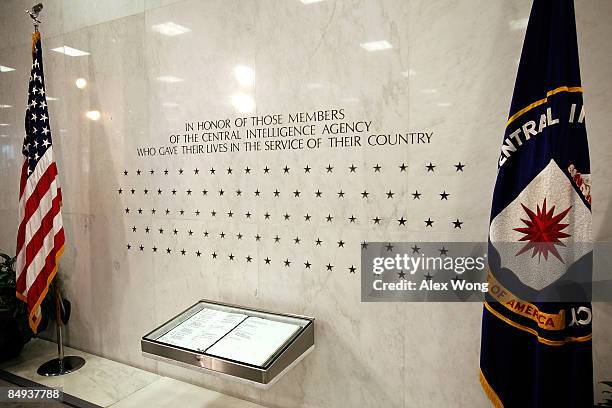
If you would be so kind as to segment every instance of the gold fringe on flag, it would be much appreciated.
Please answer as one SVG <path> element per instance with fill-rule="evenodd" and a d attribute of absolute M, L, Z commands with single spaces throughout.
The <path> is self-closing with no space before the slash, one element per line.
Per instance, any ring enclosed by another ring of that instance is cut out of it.
<path fill-rule="evenodd" d="M 481 370 L 480 369 L 479 380 L 484 392 L 491 402 L 495 408 L 504 408 L 503 404 L 496 393 L 493 389 L 489 384 Z"/>

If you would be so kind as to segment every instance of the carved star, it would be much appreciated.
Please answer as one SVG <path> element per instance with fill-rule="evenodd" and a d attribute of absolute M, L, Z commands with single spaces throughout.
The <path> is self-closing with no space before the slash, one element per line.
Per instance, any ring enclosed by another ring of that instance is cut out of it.
<path fill-rule="evenodd" d="M 460 171 L 463 172 L 463 170 L 466 165 L 461 163 L 460 161 L 458 164 L 454 165 L 456 168 L 456 172 Z"/>
<path fill-rule="evenodd" d="M 389 192 L 386 193 L 387 197 L 387 199 L 392 199 L 395 193 L 393 193 L 390 189 Z"/>
<path fill-rule="evenodd" d="M 447 193 L 445 192 L 447 191 L 443 191 L 443 193 L 438 194 L 441 196 L 441 200 L 448 200 L 448 196 L 451 194 Z"/>
<path fill-rule="evenodd" d="M 361 193 L 362 197 L 362 198 L 366 199 L 369 195 L 370 193 L 365 190 Z"/>
<path fill-rule="evenodd" d="M 347 269 L 349 269 L 349 273 L 354 274 L 356 270 L 356 267 L 353 265 L 352 265 Z"/>
<path fill-rule="evenodd" d="M 434 221 L 429 218 L 423 222 L 425 222 L 426 223 L 426 227 L 432 227 L 434 222 Z"/>
<path fill-rule="evenodd" d="M 455 230 L 457 228 L 461 229 L 461 225 L 464 223 L 462 222 L 457 219 L 457 220 L 452 222 L 454 225 Z"/>
<path fill-rule="evenodd" d="M 392 251 L 394 247 L 394 246 L 389 243 L 385 246 L 385 247 L 388 252 Z"/>
<path fill-rule="evenodd" d="M 353 216 L 355 215 L 351 215 L 348 219 L 350 223 L 355 223 L 355 222 L 357 218 L 355 217 Z"/>
<path fill-rule="evenodd" d="M 311 263 L 307 260 L 304 264 L 306 269 L 310 269 L 311 265 Z"/>
<path fill-rule="evenodd" d="M 285 267 L 289 267 L 291 263 L 287 258 L 284 262 Z"/>
<path fill-rule="evenodd" d="M 311 169 L 308 165 L 305 167 L 304 168 L 305 173 L 309 173 Z"/>
<path fill-rule="evenodd" d="M 331 164 L 328 164 L 327 168 L 326 166 L 327 173 L 331 173 L 333 170 L 333 166 L 332 168 Z"/>
<path fill-rule="evenodd" d="M 404 163 L 403 163 L 399 166 L 400 172 L 405 172 L 407 168 L 407 165 Z"/>
<path fill-rule="evenodd" d="M 341 240 L 337 242 L 339 248 L 343 248 L 345 244 L 345 242 Z"/>
<path fill-rule="evenodd" d="M 373 221 L 375 225 L 381 224 L 380 223 L 381 220 L 378 216 L 374 218 Z"/>
<path fill-rule="evenodd" d="M 332 263 L 329 263 L 326 265 L 327 271 L 331 271 L 333 269 L 333 265 L 330 264 Z"/>
<path fill-rule="evenodd" d="M 413 199 L 420 199 L 421 193 L 418 192 L 418 190 L 415 190 L 415 192 L 411 194 L 413 195 Z"/>
<path fill-rule="evenodd" d="M 327 222 L 332 222 L 333 218 L 329 213 L 327 217 L 325 217 Z"/>
<path fill-rule="evenodd" d="M 349 168 L 349 169 L 351 173 L 355 173 L 357 168 L 354 164 L 350 164 L 352 165 Z"/>
<path fill-rule="evenodd" d="M 267 257 L 264 259 L 265 263 L 266 264 L 270 264 L 271 260 Z"/>
<path fill-rule="evenodd" d="M 315 193 L 316 197 L 319 198 L 321 197 L 322 193 L 320 190 L 317 190 Z"/>
<path fill-rule="evenodd" d="M 436 170 L 434 170 L 436 166 L 434 165 L 430 162 L 429 165 L 426 166 L 427 170 L 427 172 L 433 172 Z"/>
<path fill-rule="evenodd" d="M 305 221 L 310 221 L 311 217 L 309 214 L 306 214 L 304 217 Z"/>
<path fill-rule="evenodd" d="M 283 169 L 283 170 L 285 174 L 289 173 L 290 169 L 286 164 L 284 168 Z"/>
<path fill-rule="evenodd" d="M 399 226 L 405 226 L 407 221 L 403 216 L 401 218 L 397 220 L 399 224 Z"/>
<path fill-rule="evenodd" d="M 447 255 L 448 251 L 448 249 L 447 249 L 443 246 L 442 248 L 438 249 L 440 253 L 441 257 L 443 255 Z"/>
<path fill-rule="evenodd" d="M 412 247 L 412 253 L 419 253 L 421 248 L 416 245 Z"/>

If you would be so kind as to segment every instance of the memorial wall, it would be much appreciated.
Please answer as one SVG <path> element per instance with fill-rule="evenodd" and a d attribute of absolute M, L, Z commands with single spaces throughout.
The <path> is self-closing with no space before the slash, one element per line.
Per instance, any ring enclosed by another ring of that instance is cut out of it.
<path fill-rule="evenodd" d="M 96 354 L 273 407 L 350 407 L 489 406 L 477 380 L 482 303 L 362 303 L 359 259 L 366 242 L 486 241 L 498 159 L 531 2 L 526 0 L 243 1 L 46 1 L 42 31 L 47 98 L 63 195 L 66 244 L 60 275 L 74 310 L 67 332 L 67 344 Z M 146 358 L 141 353 L 140 337 L 201 299 L 206 299 L 316 317 L 316 348 L 268 391 Z M 612 240 L 612 172 L 610 50 L 612 3 L 605 0 L 576 0 L 576 14 L 593 184 L 593 231 L 596 242 Z M 28 2 L 10 0 L 1 19 L 0 63 L 4 68 L 0 74 L 0 252 L 14 252 L 26 89 L 30 64 L 30 22 L 21 16 Z M 612 304 L 594 303 L 594 381 L 612 380 Z"/>

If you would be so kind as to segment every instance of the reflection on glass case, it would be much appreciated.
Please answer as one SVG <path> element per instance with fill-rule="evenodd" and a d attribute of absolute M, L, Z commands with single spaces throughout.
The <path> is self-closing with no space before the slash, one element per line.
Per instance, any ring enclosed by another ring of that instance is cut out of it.
<path fill-rule="evenodd" d="M 141 341 L 142 351 L 146 356 L 177 364 L 204 369 L 243 380 L 258 386 L 268 387 L 300 360 L 314 347 L 314 318 L 294 315 L 270 312 L 206 300 L 202 300 L 143 337 Z"/>

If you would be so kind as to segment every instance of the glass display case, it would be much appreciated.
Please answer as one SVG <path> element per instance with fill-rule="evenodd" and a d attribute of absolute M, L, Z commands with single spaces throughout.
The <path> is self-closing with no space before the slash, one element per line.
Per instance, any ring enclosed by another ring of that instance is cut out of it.
<path fill-rule="evenodd" d="M 199 368 L 252 383 L 257 386 L 267 387 L 273 384 L 282 374 L 300 361 L 314 346 L 314 318 L 310 317 L 265 311 L 203 299 L 144 336 L 141 341 L 142 351 L 146 356 L 193 368 Z"/>

